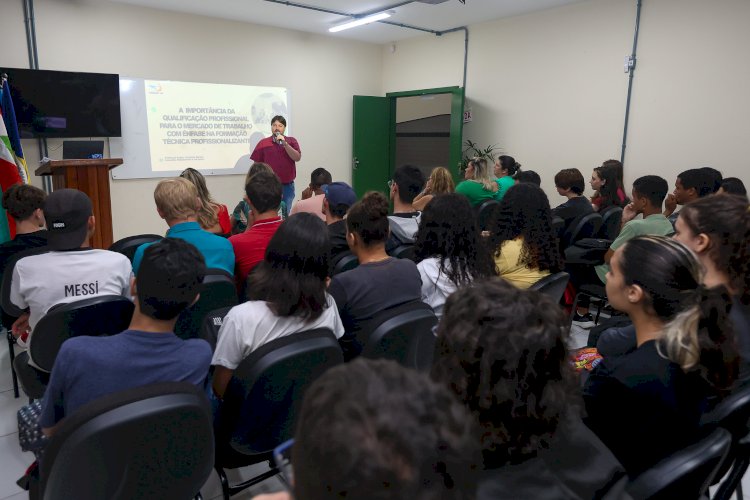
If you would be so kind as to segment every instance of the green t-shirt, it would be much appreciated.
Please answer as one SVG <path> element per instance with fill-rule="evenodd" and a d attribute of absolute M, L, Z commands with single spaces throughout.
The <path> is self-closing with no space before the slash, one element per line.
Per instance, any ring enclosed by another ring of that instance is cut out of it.
<path fill-rule="evenodd" d="M 613 242 L 609 248 L 613 251 L 622 246 L 629 240 L 637 236 L 646 235 L 658 235 L 665 236 L 672 233 L 675 230 L 669 220 L 662 214 L 654 214 L 642 219 L 635 219 L 628 222 L 624 225 L 618 236 Z M 606 284 L 606 274 L 609 270 L 609 264 L 602 264 L 595 267 L 596 272 L 601 281 Z"/>
<path fill-rule="evenodd" d="M 465 196 L 468 198 L 472 206 L 477 206 L 487 200 L 494 199 L 498 199 L 498 195 L 499 191 L 494 191 L 496 192 L 486 190 L 481 183 L 471 180 L 465 180 L 458 184 L 456 188 L 456 192 Z"/>
<path fill-rule="evenodd" d="M 497 179 L 496 179 L 499 189 L 497 199 L 501 201 L 507 191 L 515 184 L 515 180 L 510 176 L 505 176 Z"/>

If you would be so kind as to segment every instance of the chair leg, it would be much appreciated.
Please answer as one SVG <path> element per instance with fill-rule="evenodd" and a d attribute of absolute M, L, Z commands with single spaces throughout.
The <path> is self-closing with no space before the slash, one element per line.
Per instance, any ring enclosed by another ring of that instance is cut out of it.
<path fill-rule="evenodd" d="M 14 396 L 15 398 L 19 398 L 20 394 L 19 393 L 18 379 L 13 364 L 15 357 L 15 353 L 14 349 L 15 345 L 15 341 L 10 331 L 7 331 L 7 335 L 9 355 L 11 368 Z"/>
<path fill-rule="evenodd" d="M 219 477 L 221 483 L 223 499 L 226 500 L 230 500 L 230 489 L 228 479 L 223 469 L 219 466 L 215 466 L 215 469 Z"/>

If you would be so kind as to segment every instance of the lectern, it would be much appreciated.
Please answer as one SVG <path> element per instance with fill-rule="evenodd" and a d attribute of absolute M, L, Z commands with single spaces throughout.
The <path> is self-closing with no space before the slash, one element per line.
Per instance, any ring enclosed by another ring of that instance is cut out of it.
<path fill-rule="evenodd" d="M 35 175 L 51 175 L 54 189 L 69 188 L 77 189 L 85 193 L 90 197 L 93 207 L 93 214 L 96 219 L 96 230 L 90 243 L 93 248 L 107 249 L 113 242 L 112 218 L 109 179 L 109 170 L 123 163 L 122 158 L 106 158 L 102 159 L 50 160 L 43 163 L 35 171 Z"/>

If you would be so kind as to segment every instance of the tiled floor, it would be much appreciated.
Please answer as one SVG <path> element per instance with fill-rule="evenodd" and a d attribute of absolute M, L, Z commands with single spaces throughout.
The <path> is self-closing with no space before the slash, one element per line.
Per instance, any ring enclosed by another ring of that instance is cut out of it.
<path fill-rule="evenodd" d="M 33 454 L 22 452 L 19 446 L 18 439 L 16 412 L 28 401 L 21 390 L 21 397 L 17 399 L 13 396 L 12 383 L 7 342 L 3 331 L 0 341 L 0 500 L 12 499 L 19 500 L 28 497 L 27 493 L 16 485 L 16 480 L 22 476 L 27 468 L 34 460 Z M 233 497 L 238 500 L 249 500 L 252 496 L 262 493 L 280 491 L 283 487 L 279 480 L 274 477 L 260 484 Z M 227 471 L 230 483 L 236 483 L 268 470 L 264 463 L 256 466 L 240 469 Z M 213 472 L 201 490 L 204 499 L 222 499 L 220 482 L 217 474 Z"/>

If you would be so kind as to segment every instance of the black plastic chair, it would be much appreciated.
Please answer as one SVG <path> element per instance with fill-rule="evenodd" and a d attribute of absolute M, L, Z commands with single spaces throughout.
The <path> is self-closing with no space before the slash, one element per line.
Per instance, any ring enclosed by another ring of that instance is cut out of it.
<path fill-rule="evenodd" d="M 601 227 L 598 232 L 598 238 L 609 240 L 615 240 L 620 231 L 623 209 L 617 205 L 613 205 L 600 212 L 602 219 Z"/>
<path fill-rule="evenodd" d="M 215 467 L 220 478 L 225 499 L 278 473 L 272 459 L 273 449 L 293 436 L 297 417 L 305 391 L 311 383 L 328 369 L 343 362 L 343 354 L 335 337 L 329 329 L 317 329 L 295 334 L 274 340 L 260 347 L 243 360 L 234 372 L 225 392 L 223 401 L 216 416 L 215 431 L 217 449 Z M 224 470 L 251 465 L 267 461 L 271 469 L 258 476 L 237 485 L 230 485 Z"/>
<path fill-rule="evenodd" d="M 723 429 L 717 429 L 700 441 L 668 457 L 630 481 L 625 490 L 635 499 L 662 499 L 666 500 L 683 499 L 695 499 L 702 498 L 715 476 L 722 462 L 728 454 L 732 438 L 729 432 Z"/>
<path fill-rule="evenodd" d="M 340 273 L 351 270 L 357 267 L 359 263 L 357 256 L 350 252 L 343 252 L 333 261 L 333 268 L 332 275 L 340 274 Z"/>
<path fill-rule="evenodd" d="M 530 289 L 538 291 L 550 297 L 558 303 L 562 298 L 569 281 L 569 274 L 565 272 L 559 272 L 545 277 L 539 280 L 530 287 Z"/>
<path fill-rule="evenodd" d="M 233 306 L 229 306 L 213 310 L 208 312 L 203 321 L 200 338 L 206 340 L 210 345 L 213 353 L 215 349 L 218 338 L 218 333 L 223 323 L 224 318 Z"/>
<path fill-rule="evenodd" d="M 710 412 L 703 416 L 701 423 L 704 428 L 711 429 L 717 427 L 725 429 L 732 434 L 732 443 L 728 460 L 724 462 L 715 478 L 720 479 L 729 472 L 714 496 L 714 500 L 728 500 L 736 491 L 738 500 L 743 498 L 741 480 L 750 465 L 750 386 L 746 385 L 738 389 L 722 401 Z"/>
<path fill-rule="evenodd" d="M 563 235 L 561 242 L 563 249 L 575 244 L 578 241 L 584 238 L 590 238 L 597 234 L 602 223 L 602 216 L 595 212 L 577 217 L 570 225 Z"/>
<path fill-rule="evenodd" d="M 366 335 L 366 339 L 361 355 L 367 358 L 374 359 L 382 358 L 393 360 L 404 366 L 422 371 L 428 371 L 432 364 L 435 346 L 435 336 L 432 328 L 437 324 L 438 320 L 431 307 L 420 301 L 414 301 L 391 308 L 378 314 L 370 324 L 372 328 Z"/>
<path fill-rule="evenodd" d="M 389 254 L 392 257 L 400 259 L 408 259 L 413 261 L 415 258 L 415 249 L 414 245 L 409 244 L 405 244 L 397 247 L 390 251 Z"/>
<path fill-rule="evenodd" d="M 562 237 L 566 228 L 565 224 L 565 220 L 559 217 L 552 217 L 552 228 L 553 232 L 557 235 L 560 240 Z"/>
<path fill-rule="evenodd" d="M 126 256 L 132 263 L 134 258 L 134 254 L 141 245 L 161 240 L 164 236 L 152 234 L 145 234 L 143 235 L 137 235 L 126 237 L 115 242 L 110 246 L 108 250 L 120 253 Z"/>
<path fill-rule="evenodd" d="M 202 338 L 201 332 L 204 320 L 210 311 L 221 308 L 233 306 L 238 304 L 237 290 L 233 276 L 221 269 L 207 269 L 200 291 L 200 296 L 197 302 L 183 311 L 178 318 L 174 330 L 176 335 L 183 339 Z"/>
<path fill-rule="evenodd" d="M 57 304 L 44 315 L 35 326 L 28 352 L 19 353 L 14 360 L 14 367 L 19 377 L 22 387 L 29 398 L 38 400 L 42 397 L 56 358 L 64 341 L 72 337 L 85 335 L 94 336 L 103 336 L 116 334 L 128 329 L 134 309 L 133 303 L 127 298 L 116 295 L 103 295 L 68 303 Z M 29 356 L 33 359 L 38 369 L 29 364 Z"/>
<path fill-rule="evenodd" d="M 479 230 L 482 231 L 487 230 L 488 225 L 490 220 L 499 204 L 497 200 L 491 199 L 487 200 L 480 204 L 477 210 L 477 221 Z"/>
<path fill-rule="evenodd" d="M 47 500 L 68 499 L 89 500 L 108 499 L 112 500 L 181 498 L 188 499 L 197 495 L 211 473 L 214 456 L 214 447 L 211 410 L 205 392 L 186 382 L 169 382 L 140 387 L 108 395 L 91 402 L 61 421 L 45 450 L 40 466 L 40 498 Z"/>

